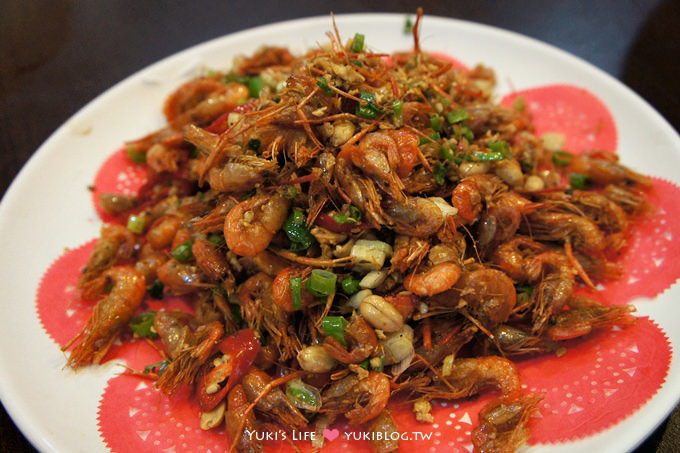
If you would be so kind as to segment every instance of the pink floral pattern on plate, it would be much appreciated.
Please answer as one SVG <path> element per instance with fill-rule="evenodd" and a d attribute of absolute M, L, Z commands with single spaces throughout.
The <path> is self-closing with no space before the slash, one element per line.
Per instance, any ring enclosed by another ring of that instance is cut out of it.
<path fill-rule="evenodd" d="M 525 392 L 542 392 L 546 397 L 540 404 L 540 416 L 531 421 L 532 433 L 531 443 L 553 443 L 564 442 L 597 433 L 628 416 L 653 396 L 664 382 L 670 362 L 671 347 L 663 332 L 649 319 L 641 318 L 632 327 L 604 329 L 587 339 L 570 341 L 564 357 L 549 355 L 520 360 L 518 364 Z M 228 442 L 224 430 L 202 431 L 198 426 L 198 409 L 186 388 L 173 397 L 156 392 L 151 381 L 122 374 L 109 380 L 99 405 L 98 422 L 102 439 L 112 452 L 145 451 L 185 451 L 206 452 L 226 449 Z M 677 254 L 680 223 L 674 218 L 679 207 L 680 192 L 674 184 L 655 178 L 651 199 L 657 206 L 657 212 L 632 230 L 627 251 L 621 258 L 627 272 L 622 279 L 605 283 L 596 296 L 604 303 L 623 303 L 638 295 L 653 297 L 659 294 L 680 276 L 680 265 L 669 259 Z M 596 148 L 616 150 L 616 127 L 607 107 L 592 94 L 578 87 L 556 85 L 521 91 L 503 98 L 502 103 L 510 106 L 520 95 L 532 114 L 538 135 L 544 132 L 562 132 L 567 137 L 565 149 L 575 152 Z M 82 328 L 91 311 L 92 303 L 81 300 L 76 290 L 78 275 L 94 244 L 93 240 L 82 246 L 65 252 L 45 273 L 36 296 L 37 312 L 47 334 L 62 346 Z M 467 452 L 472 450 L 470 434 L 477 421 L 477 412 L 495 395 L 487 394 L 478 398 L 456 401 L 436 401 L 433 408 L 434 424 L 421 424 L 416 422 L 408 405 L 393 405 L 393 414 L 405 436 L 400 445 L 406 451 L 418 448 L 430 451 Z M 130 162 L 122 149 L 107 160 L 96 175 L 94 201 L 103 221 L 113 220 L 98 208 L 98 194 L 105 191 L 133 193 L 147 180 L 144 167 Z M 114 347 L 105 359 L 123 358 L 130 367 L 140 369 L 159 360 L 158 352 L 145 341 L 132 341 Z M 371 448 L 359 431 L 339 422 L 326 432 L 325 452 L 340 448 L 367 453 Z M 268 451 L 294 451 L 288 441 L 264 442 Z M 170 305 L 189 307 L 189 302 L 174 298 Z M 304 452 L 312 447 L 308 441 L 295 441 Z M 147 300 L 146 306 L 159 307 L 159 301 Z"/>

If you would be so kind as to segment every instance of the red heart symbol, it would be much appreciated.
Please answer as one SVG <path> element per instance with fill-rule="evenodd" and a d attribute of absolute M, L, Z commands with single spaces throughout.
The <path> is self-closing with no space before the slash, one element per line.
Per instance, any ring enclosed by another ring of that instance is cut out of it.
<path fill-rule="evenodd" d="M 323 435 L 328 441 L 332 441 L 338 437 L 339 435 L 339 430 L 337 429 L 329 430 L 331 429 L 324 429 L 323 431 Z"/>

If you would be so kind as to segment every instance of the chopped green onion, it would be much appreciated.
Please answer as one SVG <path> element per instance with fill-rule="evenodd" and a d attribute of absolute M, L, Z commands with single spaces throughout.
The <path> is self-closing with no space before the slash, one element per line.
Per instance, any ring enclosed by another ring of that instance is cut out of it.
<path fill-rule="evenodd" d="M 457 164 L 459 164 L 463 161 L 461 159 L 456 157 L 451 150 L 448 144 L 446 143 L 445 143 L 441 145 L 440 149 L 440 153 L 441 157 L 445 159 L 453 162 Z"/>
<path fill-rule="evenodd" d="M 337 224 L 358 224 L 359 222 L 355 219 L 350 216 L 343 214 L 334 214 L 332 217 Z"/>
<path fill-rule="evenodd" d="M 590 185 L 590 179 L 589 175 L 580 173 L 571 173 L 569 176 L 570 186 L 574 189 L 587 189 Z"/>
<path fill-rule="evenodd" d="M 351 60 L 351 63 L 355 65 L 355 66 L 362 67 L 363 65 L 364 64 L 360 61 L 358 60 Z"/>
<path fill-rule="evenodd" d="M 405 20 L 404 29 L 404 34 L 409 34 L 413 32 L 414 24 L 411 18 L 412 17 L 407 16 Z"/>
<path fill-rule="evenodd" d="M 444 185 L 447 172 L 446 166 L 439 162 L 435 164 L 433 171 L 434 179 L 435 183 L 441 186 Z"/>
<path fill-rule="evenodd" d="M 446 113 L 446 119 L 449 124 L 454 124 L 459 123 L 465 120 L 469 119 L 469 113 L 464 109 L 460 109 L 452 111 Z"/>
<path fill-rule="evenodd" d="M 385 357 L 383 356 L 380 357 L 380 362 L 378 366 L 379 367 L 372 367 L 374 371 L 383 372 L 384 370 L 384 365 Z"/>
<path fill-rule="evenodd" d="M 492 152 L 501 154 L 505 158 L 511 158 L 512 154 L 509 146 L 507 142 L 502 140 L 503 141 L 490 142 L 487 146 Z"/>
<path fill-rule="evenodd" d="M 357 105 L 356 111 L 356 115 L 366 119 L 375 119 L 380 114 L 385 113 L 375 105 L 375 95 L 369 92 L 365 91 L 360 91 L 360 99 L 365 102 Z"/>
<path fill-rule="evenodd" d="M 146 163 L 146 152 L 138 151 L 135 145 L 129 144 L 131 145 L 126 146 L 126 154 L 129 159 L 136 163 L 142 164 Z"/>
<path fill-rule="evenodd" d="M 195 146 L 190 155 L 190 158 L 198 158 L 200 154 L 200 150 L 196 147 Z"/>
<path fill-rule="evenodd" d="M 317 80 L 317 84 L 326 95 L 330 95 L 332 94 L 332 90 L 331 90 L 325 77 L 321 77 Z"/>
<path fill-rule="evenodd" d="M 146 223 L 146 217 L 138 215 L 131 214 L 128 218 L 127 225 L 127 229 L 136 234 L 141 234 L 144 230 Z"/>
<path fill-rule="evenodd" d="M 395 99 L 392 104 L 393 111 L 395 118 L 396 118 L 400 121 L 402 120 L 403 108 L 403 103 L 400 99 Z"/>
<path fill-rule="evenodd" d="M 325 336 L 331 336 L 340 342 L 344 346 L 348 345 L 344 335 L 344 330 L 348 324 L 348 322 L 344 317 L 340 316 L 327 316 L 322 319 L 322 329 Z"/>
<path fill-rule="evenodd" d="M 529 285 L 519 285 L 515 288 L 518 293 L 522 293 L 530 296 L 533 292 L 533 287 Z"/>
<path fill-rule="evenodd" d="M 373 103 L 375 100 L 375 96 L 373 93 L 366 91 L 360 91 L 360 99 L 369 103 Z"/>
<path fill-rule="evenodd" d="M 326 297 L 335 293 L 335 287 L 337 279 L 337 275 L 329 271 L 321 269 L 313 269 L 310 276 L 305 283 L 305 287 L 309 292 L 318 297 Z"/>
<path fill-rule="evenodd" d="M 419 145 L 421 145 L 435 141 L 441 140 L 441 136 L 439 132 L 433 132 L 433 133 L 428 136 L 430 137 L 420 137 L 419 141 Z"/>
<path fill-rule="evenodd" d="M 179 245 L 171 252 L 171 256 L 178 261 L 183 263 L 189 260 L 193 257 L 192 248 L 193 242 L 189 240 Z"/>
<path fill-rule="evenodd" d="M 352 44 L 350 51 L 354 53 L 358 53 L 363 51 L 365 49 L 364 40 L 365 42 L 365 37 L 363 34 L 357 33 L 354 36 Z"/>
<path fill-rule="evenodd" d="M 441 132 L 442 125 L 441 122 L 441 117 L 437 114 L 430 116 L 430 126 L 433 130 L 437 132 Z"/>
<path fill-rule="evenodd" d="M 350 205 L 348 209 L 349 215 L 341 214 L 334 214 L 333 218 L 337 224 L 346 224 L 350 223 L 352 224 L 356 224 L 360 223 L 362 217 L 362 213 L 359 209 L 352 205 Z"/>
<path fill-rule="evenodd" d="M 248 76 L 236 74 L 237 73 L 232 72 L 225 75 L 223 82 L 223 83 L 227 84 L 228 83 L 235 82 L 240 83 L 246 85 L 248 84 L 250 79 Z"/>
<path fill-rule="evenodd" d="M 518 96 L 513 102 L 513 109 L 516 111 L 520 112 L 524 112 L 526 108 L 526 104 L 525 99 L 523 96 Z"/>
<path fill-rule="evenodd" d="M 315 387 L 302 381 L 301 379 L 297 378 L 288 382 L 286 388 L 286 394 L 294 405 L 299 408 L 310 411 L 318 411 L 321 407 L 321 396 L 319 390 Z"/>
<path fill-rule="evenodd" d="M 293 211 L 282 225 L 282 228 L 291 242 L 291 251 L 300 251 L 308 249 L 313 244 L 315 240 L 314 236 L 310 232 L 306 224 L 306 219 L 301 209 L 294 209 Z"/>
<path fill-rule="evenodd" d="M 295 277 L 290 279 L 291 294 L 293 301 L 293 310 L 302 310 L 302 279 L 299 277 Z"/>
<path fill-rule="evenodd" d="M 151 297 L 155 299 L 162 299 L 163 297 L 164 285 L 160 280 L 156 279 L 153 284 L 148 287 L 147 289 Z"/>
<path fill-rule="evenodd" d="M 144 374 L 148 374 L 154 372 L 155 369 L 159 369 L 157 371 L 158 376 L 162 375 L 165 370 L 171 361 L 167 360 L 163 360 L 163 361 L 152 364 L 145 366 L 144 370 L 143 371 Z"/>
<path fill-rule="evenodd" d="M 158 334 L 152 330 L 154 319 L 156 312 L 152 311 L 147 311 L 136 316 L 129 322 L 129 326 L 135 334 L 141 337 L 155 338 Z"/>
<path fill-rule="evenodd" d="M 341 281 L 341 287 L 343 292 L 348 295 L 352 295 L 356 293 L 361 289 L 359 284 L 360 280 L 350 276 L 346 278 Z"/>
<path fill-rule="evenodd" d="M 571 162 L 573 154 L 565 151 L 555 151 L 552 155 L 552 160 L 555 165 L 562 166 L 568 166 Z"/>
<path fill-rule="evenodd" d="M 263 79 L 259 76 L 255 76 L 248 79 L 247 85 L 249 90 L 249 95 L 251 98 L 255 98 L 259 97 L 261 91 L 264 85 Z"/>
<path fill-rule="evenodd" d="M 297 191 L 295 186 L 291 184 L 287 186 L 287 189 L 285 193 L 284 192 L 284 197 L 291 200 L 295 198 L 297 195 Z"/>
<path fill-rule="evenodd" d="M 474 139 L 474 134 L 468 127 L 462 126 L 458 126 L 454 128 L 454 131 L 456 135 L 461 136 L 465 138 L 471 143 Z"/>
<path fill-rule="evenodd" d="M 253 138 L 248 141 L 247 146 L 248 149 L 254 151 L 258 151 L 259 149 L 261 144 L 261 140 L 257 138 Z"/>
<path fill-rule="evenodd" d="M 498 161 L 506 159 L 506 157 L 503 153 L 491 151 L 492 152 L 480 152 L 472 154 L 473 159 L 467 159 L 465 160 L 478 161 Z"/>
<path fill-rule="evenodd" d="M 362 211 L 358 208 L 353 205 L 349 205 L 348 209 L 350 217 L 351 217 L 357 220 L 357 221 L 361 221 L 362 217 Z"/>
<path fill-rule="evenodd" d="M 366 359 L 363 361 L 356 364 L 363 368 L 367 370 L 369 369 L 369 361 L 370 360 Z"/>
<path fill-rule="evenodd" d="M 208 240 L 215 245 L 218 246 L 225 244 L 225 239 L 223 234 L 221 233 L 216 233 L 208 236 Z"/>
<path fill-rule="evenodd" d="M 356 115 L 362 118 L 369 119 L 371 120 L 377 118 L 378 114 L 378 112 L 373 108 L 369 105 L 357 105 Z"/>

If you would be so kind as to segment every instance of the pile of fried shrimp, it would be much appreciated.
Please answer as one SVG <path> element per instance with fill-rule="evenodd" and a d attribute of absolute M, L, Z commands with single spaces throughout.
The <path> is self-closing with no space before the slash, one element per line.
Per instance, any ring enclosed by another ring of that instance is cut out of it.
<path fill-rule="evenodd" d="M 560 137 L 537 137 L 521 101 L 506 109 L 493 101 L 494 72 L 485 66 L 459 70 L 450 60 L 421 51 L 418 39 L 420 13 L 413 30 L 414 50 L 387 55 L 371 52 L 360 32 L 343 42 L 337 29 L 328 33 L 328 43 L 297 57 L 281 47 L 263 47 L 251 56 L 238 57 L 229 73 L 210 70 L 178 87 L 164 102 L 165 128 L 126 144 L 127 157 L 148 167 L 149 179 L 135 195 L 101 193 L 100 207 L 117 220 L 105 224 L 78 282 L 82 297 L 95 303 L 87 325 L 62 349 L 71 350 L 66 363 L 75 369 L 102 362 L 114 340 L 154 342 L 160 362 L 130 372 L 154 380 L 158 390 L 171 395 L 188 385 L 200 409 L 202 429 L 226 427 L 231 451 L 257 452 L 263 447 L 251 433 L 266 425 L 285 430 L 315 429 L 314 448 L 323 446 L 323 430 L 339 420 L 381 435 L 370 442 L 377 453 L 399 450 L 399 429 L 387 404 L 392 400 L 411 407 L 418 422 L 432 423 L 432 399 L 462 399 L 488 390 L 497 394 L 481 411 L 471 437 L 477 452 L 516 451 L 531 437 L 528 425 L 543 395 L 523 393 L 513 357 L 535 354 L 564 354 L 566 340 L 586 336 L 597 328 L 634 323 L 631 306 L 605 306 L 574 291 L 622 274 L 616 258 L 624 248 L 630 226 L 651 210 L 644 197 L 651 180 L 620 164 L 614 152 L 598 149 L 575 155 L 561 148 Z M 193 306 L 191 312 L 172 309 L 149 310 L 148 301 L 178 295 Z"/>

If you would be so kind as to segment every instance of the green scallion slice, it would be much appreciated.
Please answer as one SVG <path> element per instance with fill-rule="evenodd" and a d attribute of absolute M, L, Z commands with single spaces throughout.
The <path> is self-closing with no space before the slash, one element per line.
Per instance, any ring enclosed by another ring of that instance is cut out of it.
<path fill-rule="evenodd" d="M 299 251 L 308 249 L 315 241 L 315 239 L 306 224 L 306 219 L 301 209 L 294 209 L 293 211 L 282 225 L 282 228 L 291 242 L 291 251 Z"/>
<path fill-rule="evenodd" d="M 161 280 L 156 279 L 153 284 L 148 287 L 147 289 L 151 297 L 155 299 L 163 299 L 164 284 L 160 281 Z"/>
<path fill-rule="evenodd" d="M 407 16 L 405 20 L 404 29 L 403 28 L 404 34 L 409 34 L 413 32 L 414 24 L 412 19 L 410 18 L 412 17 Z"/>
<path fill-rule="evenodd" d="M 499 153 L 504 158 L 508 158 L 513 157 L 509 146 L 507 142 L 502 140 L 501 141 L 492 142 L 486 145 L 491 151 L 495 153 Z"/>
<path fill-rule="evenodd" d="M 223 234 L 221 233 L 215 233 L 208 236 L 208 240 L 213 244 L 217 246 L 221 246 L 221 245 L 225 244 L 225 239 Z"/>
<path fill-rule="evenodd" d="M 179 245 L 171 252 L 171 256 L 178 261 L 183 263 L 189 261 L 193 257 L 192 248 L 193 244 L 191 240 L 189 240 Z"/>
<path fill-rule="evenodd" d="M 133 332 L 137 335 L 141 337 L 155 338 L 158 335 L 152 330 L 154 319 L 156 312 L 154 311 L 147 311 L 136 316 L 130 321 L 129 325 Z"/>
<path fill-rule="evenodd" d="M 297 191 L 295 186 L 291 184 L 287 186 L 287 189 L 285 193 L 284 192 L 284 197 L 291 200 L 295 198 L 297 195 Z"/>
<path fill-rule="evenodd" d="M 446 166 L 439 162 L 437 163 L 436 163 L 433 169 L 433 174 L 435 183 L 441 186 L 444 185 L 447 172 Z"/>
<path fill-rule="evenodd" d="M 348 214 L 334 214 L 333 218 L 337 224 L 359 224 L 362 218 L 362 213 L 359 209 L 352 205 L 350 205 L 348 209 Z"/>
<path fill-rule="evenodd" d="M 472 157 L 471 161 L 498 161 L 506 159 L 506 158 L 501 152 L 491 152 L 480 152 L 472 154 L 473 159 Z"/>
<path fill-rule="evenodd" d="M 469 113 L 464 109 L 457 109 L 459 110 L 454 110 L 446 113 L 446 119 L 449 124 L 454 124 L 459 123 L 468 119 L 469 119 Z"/>
<path fill-rule="evenodd" d="M 448 144 L 446 143 L 445 143 L 441 145 L 440 149 L 440 153 L 441 157 L 445 159 L 453 162 L 457 164 L 459 164 L 463 161 L 461 159 L 456 157 L 451 150 Z"/>
<path fill-rule="evenodd" d="M 568 166 L 571 162 L 572 157 L 573 159 L 573 154 L 565 151 L 555 151 L 552 155 L 552 161 L 555 165 L 562 166 Z"/>
<path fill-rule="evenodd" d="M 403 103 L 400 99 L 395 99 L 392 104 L 393 112 L 394 116 L 400 121 L 401 121 L 403 112 Z"/>
<path fill-rule="evenodd" d="M 357 105 L 356 111 L 356 115 L 366 119 L 374 119 L 378 117 L 378 115 L 384 113 L 384 112 L 375 105 L 375 94 L 365 91 L 361 91 L 359 96 L 362 102 Z"/>
<path fill-rule="evenodd" d="M 364 51 L 365 47 L 365 37 L 363 34 L 357 33 L 354 36 L 352 44 L 350 51 L 354 53 L 358 53 Z"/>
<path fill-rule="evenodd" d="M 321 77 L 317 80 L 317 84 L 326 95 L 330 95 L 332 94 L 332 90 L 331 90 L 325 77 Z"/>
<path fill-rule="evenodd" d="M 322 404 L 320 391 L 315 387 L 302 381 L 301 379 L 297 378 L 288 382 L 286 386 L 286 394 L 295 406 L 302 409 L 314 412 L 319 410 Z"/>
<path fill-rule="evenodd" d="M 302 310 L 302 279 L 299 277 L 295 277 L 290 279 L 291 292 L 293 303 L 293 310 Z"/>
<path fill-rule="evenodd" d="M 141 234 L 144 230 L 146 223 L 146 217 L 139 215 L 131 214 L 128 218 L 127 225 L 127 229 L 136 234 Z"/>
<path fill-rule="evenodd" d="M 251 98 L 255 98 L 259 97 L 261 91 L 264 85 L 263 79 L 259 76 L 255 76 L 248 79 L 247 85 L 249 90 L 249 95 Z"/>
<path fill-rule="evenodd" d="M 352 295 L 356 293 L 361 289 L 359 284 L 360 280 L 350 276 L 344 279 L 343 279 L 341 283 L 341 287 L 343 292 L 348 295 Z"/>
<path fill-rule="evenodd" d="M 325 336 L 332 336 L 342 344 L 345 346 L 347 345 L 344 334 L 344 330 L 348 324 L 348 322 L 344 317 L 340 316 L 327 316 L 322 319 L 322 329 Z"/>
<path fill-rule="evenodd" d="M 146 152 L 138 151 L 135 145 L 130 144 L 126 146 L 125 151 L 126 149 L 126 154 L 129 159 L 136 163 L 142 164 L 146 163 Z"/>
<path fill-rule="evenodd" d="M 455 129 L 455 133 L 458 135 L 463 137 L 467 139 L 467 141 L 471 143 L 474 139 L 474 134 L 468 127 L 462 126 Z"/>
<path fill-rule="evenodd" d="M 569 183 L 572 189 L 586 189 L 590 187 L 590 179 L 589 175 L 580 173 L 571 173 L 569 176 Z"/>
<path fill-rule="evenodd" d="M 437 132 L 441 132 L 442 124 L 441 117 L 437 114 L 430 116 L 430 126 L 433 130 Z"/>
<path fill-rule="evenodd" d="M 313 269 L 310 276 L 305 283 L 305 287 L 309 292 L 318 297 L 326 297 L 335 293 L 335 288 L 337 279 L 337 275 L 329 271 L 321 269 Z"/>

